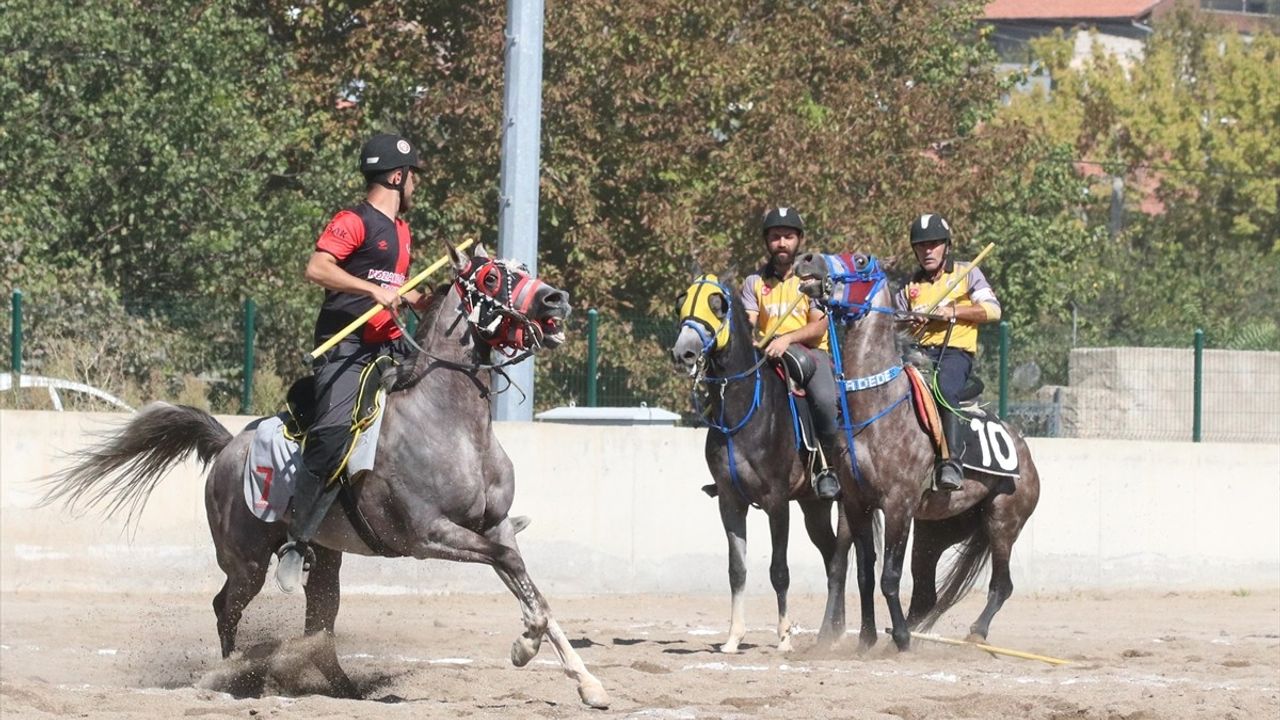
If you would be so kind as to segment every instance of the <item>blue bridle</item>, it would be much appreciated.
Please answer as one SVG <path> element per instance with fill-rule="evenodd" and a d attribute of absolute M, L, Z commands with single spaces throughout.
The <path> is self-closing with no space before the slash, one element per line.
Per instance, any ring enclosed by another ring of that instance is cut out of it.
<path fill-rule="evenodd" d="M 850 267 L 839 255 L 822 254 L 828 273 L 824 286 L 825 304 L 828 309 L 828 337 L 837 383 L 844 391 L 839 394 L 843 425 L 850 454 L 850 461 L 856 482 L 865 489 L 865 484 L 858 467 L 854 436 L 910 398 L 911 391 L 865 421 L 853 422 L 848 402 L 848 393 L 882 386 L 891 382 L 904 372 L 901 364 L 871 375 L 846 380 L 843 371 L 843 360 L 837 333 L 837 324 L 851 325 L 872 312 L 893 314 L 896 308 L 876 305 L 872 302 L 887 282 L 887 277 L 875 256 L 856 255 L 852 258 L 854 267 Z M 863 299 L 851 301 L 847 299 L 847 287 L 855 283 L 870 286 Z"/>
<path fill-rule="evenodd" d="M 708 376 L 700 372 L 695 376 L 691 393 L 692 403 L 697 414 L 709 427 L 723 434 L 726 438 L 728 466 L 732 485 L 745 502 L 752 503 L 743 489 L 734 458 L 733 438 L 751 419 L 760 406 L 762 386 L 761 366 L 764 362 L 757 350 L 752 350 L 756 360 L 751 369 L 733 375 L 721 377 Z M 724 387 L 734 382 L 754 375 L 753 396 L 751 406 L 742 418 L 734 425 L 725 420 Z M 679 326 L 691 328 L 698 336 L 702 343 L 702 348 L 698 363 L 703 364 L 714 347 L 716 337 L 722 329 L 712 328 L 703 321 L 695 317 L 684 317 Z M 718 419 L 714 421 L 708 417 L 699 399 L 698 384 L 716 385 L 720 387 L 720 410 Z M 731 293 L 727 287 L 717 282 L 701 279 L 694 285 L 710 285 L 719 289 L 726 303 L 726 311 L 721 328 L 732 328 L 734 306 Z"/>

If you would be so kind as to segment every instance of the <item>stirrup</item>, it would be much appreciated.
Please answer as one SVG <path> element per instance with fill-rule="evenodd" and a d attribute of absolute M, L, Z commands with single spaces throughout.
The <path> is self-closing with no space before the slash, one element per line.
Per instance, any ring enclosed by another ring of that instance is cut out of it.
<path fill-rule="evenodd" d="M 949 461 L 940 464 L 937 470 L 935 486 L 937 490 L 945 492 L 952 492 L 960 490 L 963 486 L 964 478 L 962 470 L 958 468 Z M 956 477 L 955 483 L 943 482 L 949 468 Z"/>
<path fill-rule="evenodd" d="M 275 578 L 278 587 L 287 594 L 295 593 L 300 588 L 305 587 L 310 571 L 315 561 L 314 551 L 309 544 L 296 541 L 290 541 L 281 546 L 277 552 L 278 560 Z"/>
<path fill-rule="evenodd" d="M 815 495 L 821 500 L 835 500 L 839 498 L 841 494 L 841 490 L 838 477 L 831 468 L 826 468 L 813 475 L 812 484 Z"/>

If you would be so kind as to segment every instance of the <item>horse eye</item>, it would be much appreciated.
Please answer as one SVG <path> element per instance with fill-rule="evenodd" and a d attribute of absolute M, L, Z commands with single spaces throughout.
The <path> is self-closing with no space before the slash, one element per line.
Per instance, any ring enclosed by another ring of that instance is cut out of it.
<path fill-rule="evenodd" d="M 484 284 L 489 288 L 494 288 L 498 287 L 499 283 L 499 279 L 495 273 L 487 273 L 484 279 Z"/>
<path fill-rule="evenodd" d="M 867 256 L 859 254 L 855 259 L 856 266 L 860 269 L 865 268 L 868 262 Z"/>

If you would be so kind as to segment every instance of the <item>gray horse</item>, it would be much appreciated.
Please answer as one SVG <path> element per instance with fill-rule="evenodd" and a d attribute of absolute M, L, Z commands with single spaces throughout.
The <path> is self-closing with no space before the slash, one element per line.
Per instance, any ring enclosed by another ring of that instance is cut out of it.
<path fill-rule="evenodd" d="M 819 644 L 828 645 L 838 641 L 845 631 L 845 589 L 850 545 L 855 548 L 863 609 L 860 642 L 864 648 L 875 643 L 873 600 L 875 549 L 874 528 L 863 525 L 858 536 L 852 536 L 841 513 L 834 534 L 831 522 L 831 502 L 818 499 L 809 486 L 806 456 L 797 450 L 785 384 L 755 349 L 744 312 L 734 310 L 733 292 L 710 275 L 700 276 L 680 298 L 681 329 L 671 350 L 673 361 L 695 379 L 695 400 L 705 392 L 704 419 L 709 426 L 705 454 L 728 543 L 731 614 L 729 635 L 719 650 L 728 653 L 736 652 L 745 633 L 744 594 L 746 575 L 746 514 L 752 504 L 763 509 L 769 519 L 772 548 L 770 579 L 777 595 L 779 651 L 791 650 L 792 626 L 786 609 L 790 578 L 787 557 L 791 500 L 801 507 L 808 536 L 821 553 L 828 580 L 828 598 L 819 635 Z M 849 473 L 848 465 L 835 463 L 839 472 Z"/>
<path fill-rule="evenodd" d="M 516 542 L 517 525 L 508 515 L 514 492 L 512 464 L 494 435 L 490 415 L 490 358 L 498 353 L 553 348 L 563 342 L 563 320 L 569 313 L 568 294 L 533 278 L 515 262 L 490 259 L 482 248 L 469 258 L 448 245 L 456 281 L 437 289 L 415 335 L 421 350 L 403 368 L 387 401 L 374 468 L 353 484 L 354 503 L 369 527 L 359 533 L 341 508 L 330 512 L 319 531 L 306 588 L 306 634 L 320 638 L 313 660 L 339 696 L 358 697 L 358 690 L 339 666 L 332 635 L 339 606 L 339 572 L 343 552 L 442 559 L 489 564 L 519 601 L 526 629 L 510 649 L 513 665 L 524 666 L 536 655 L 545 635 L 585 704 L 602 709 L 610 703 L 602 684 L 587 670 L 529 577 Z M 74 466 L 51 477 L 44 502 L 64 501 L 71 507 L 100 505 L 135 516 L 169 468 L 193 451 L 206 466 L 212 461 L 204 496 L 218 561 L 228 579 L 213 601 L 223 657 L 231 655 L 243 610 L 261 589 L 274 551 L 286 539 L 287 523 L 260 521 L 245 505 L 242 476 L 253 432 L 249 429 L 233 438 L 211 415 L 194 408 L 153 402 L 99 446 L 83 452 Z M 519 309 L 513 305 L 512 288 L 521 286 Z"/>
<path fill-rule="evenodd" d="M 921 428 L 907 398 L 909 380 L 904 372 L 889 381 L 847 394 L 847 405 L 857 431 L 854 452 L 859 473 L 852 485 L 843 485 L 845 511 L 853 528 L 868 521 L 876 507 L 884 513 L 884 566 L 880 581 L 892 621 L 892 636 L 899 649 L 909 648 L 911 628 L 927 628 L 966 594 L 989 559 L 992 565 L 987 605 L 970 629 L 970 640 L 986 641 L 991 620 L 1013 591 L 1009 565 L 1013 544 L 1036 506 L 1040 489 L 1039 476 L 1022 436 L 1008 432 L 1018 461 L 1019 477 L 1009 478 L 966 470 L 962 490 L 946 493 L 923 490 L 922 478 L 932 477 L 935 457 L 933 443 Z M 887 371 L 903 364 L 887 283 L 874 258 L 855 253 L 846 260 L 827 261 L 830 256 L 808 253 L 798 258 L 795 267 L 805 293 L 824 300 L 836 321 L 849 324 L 838 345 L 849 372 L 856 376 L 891 376 Z M 913 594 L 908 615 L 904 618 L 899 597 L 899 586 L 913 518 L 917 534 L 912 557 Z M 936 584 L 937 565 L 944 550 L 959 543 L 958 554 L 944 580 L 940 598 Z M 862 285 L 866 297 L 852 303 L 833 297 L 837 286 Z M 852 268 L 837 278 L 831 267 Z"/>

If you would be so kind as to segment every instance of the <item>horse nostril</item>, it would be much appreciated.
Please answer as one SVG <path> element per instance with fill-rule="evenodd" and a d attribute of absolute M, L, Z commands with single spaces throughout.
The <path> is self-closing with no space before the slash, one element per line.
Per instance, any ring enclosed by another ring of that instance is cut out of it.
<path fill-rule="evenodd" d="M 561 292 L 552 292 L 546 294 L 543 299 L 544 305 L 555 307 L 559 307 L 569 304 L 565 293 Z"/>
<path fill-rule="evenodd" d="M 681 355 L 682 359 L 686 362 L 692 362 L 695 358 L 695 353 L 691 350 L 687 350 Z"/>

